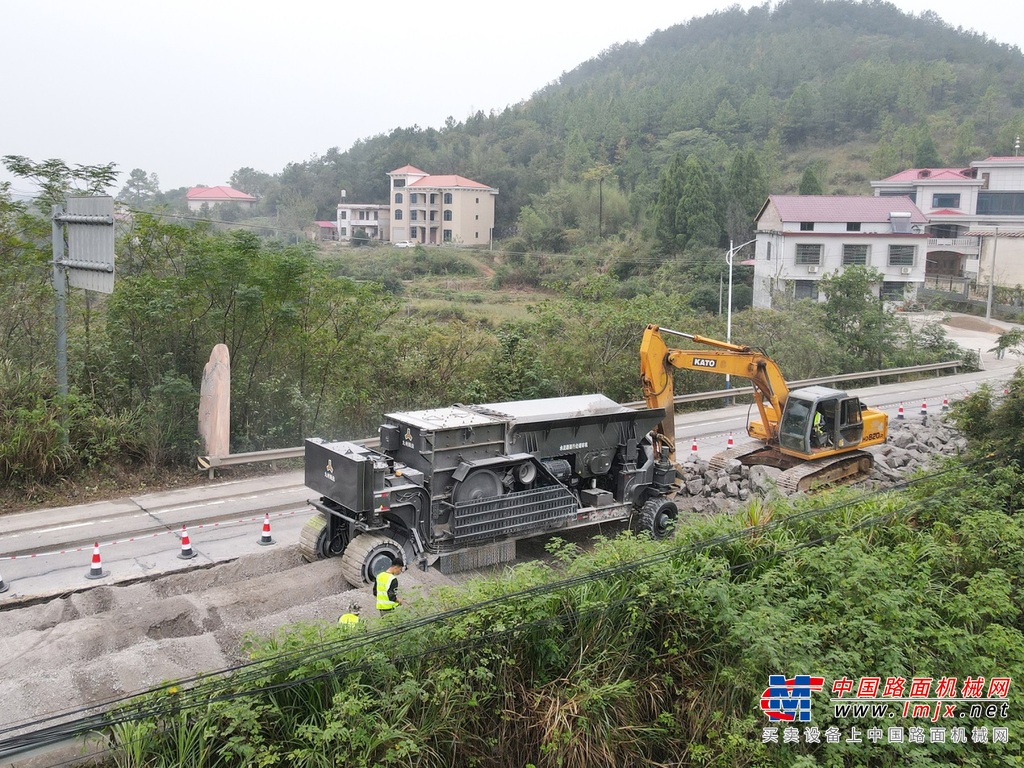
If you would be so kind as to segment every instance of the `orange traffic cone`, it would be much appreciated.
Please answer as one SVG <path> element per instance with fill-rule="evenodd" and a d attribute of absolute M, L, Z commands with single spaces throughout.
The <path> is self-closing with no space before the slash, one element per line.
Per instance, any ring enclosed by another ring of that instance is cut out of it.
<path fill-rule="evenodd" d="M 9 590 L 9 586 L 4 581 L 2 575 L 0 575 L 0 593 L 3 593 Z"/>
<path fill-rule="evenodd" d="M 691 452 L 691 456 L 695 458 L 697 457 L 698 451 L 696 438 L 694 438 L 692 443 Z"/>
<path fill-rule="evenodd" d="M 734 446 L 733 434 L 730 432 L 728 436 L 727 443 L 727 449 L 732 449 Z"/>
<path fill-rule="evenodd" d="M 942 404 L 942 409 L 943 411 L 947 411 L 949 407 L 948 398 L 949 397 L 944 397 Z"/>
<path fill-rule="evenodd" d="M 266 513 L 264 523 L 263 521 L 262 534 L 258 541 L 258 544 L 263 546 L 275 544 L 275 542 L 271 535 L 269 513 Z"/>
<path fill-rule="evenodd" d="M 87 579 L 99 579 L 107 576 L 108 572 L 103 571 L 101 563 L 100 551 L 98 541 L 94 546 L 90 569 L 86 576 Z"/>
<path fill-rule="evenodd" d="M 902 403 L 900 403 L 898 407 L 898 412 L 897 419 L 902 421 L 905 417 L 904 416 L 904 409 Z"/>
<path fill-rule="evenodd" d="M 922 417 L 927 415 L 927 405 L 926 401 L 923 401 L 921 407 L 921 413 Z"/>
<path fill-rule="evenodd" d="M 191 559 L 197 556 L 197 554 L 192 548 L 186 527 L 183 524 L 181 538 L 181 551 L 177 558 L 185 560 Z"/>

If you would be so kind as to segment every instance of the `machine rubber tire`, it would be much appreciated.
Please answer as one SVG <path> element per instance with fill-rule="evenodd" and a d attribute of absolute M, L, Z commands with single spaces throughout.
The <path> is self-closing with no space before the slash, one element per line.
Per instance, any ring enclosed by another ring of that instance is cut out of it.
<path fill-rule="evenodd" d="M 670 535 L 678 516 L 678 508 L 673 500 L 663 497 L 654 497 L 647 500 L 640 511 L 640 532 L 647 532 L 656 540 L 665 538 Z"/>
<path fill-rule="evenodd" d="M 341 573 L 352 586 L 357 588 L 374 581 L 377 574 L 391 566 L 395 559 L 405 557 L 402 545 L 392 538 L 378 534 L 363 533 L 353 538 L 341 556 Z"/>
<path fill-rule="evenodd" d="M 328 540 L 328 521 L 323 513 L 312 516 L 305 524 L 300 532 L 299 549 L 302 556 L 308 563 L 341 555 L 348 543 L 344 535 L 337 536 L 332 540 Z"/>

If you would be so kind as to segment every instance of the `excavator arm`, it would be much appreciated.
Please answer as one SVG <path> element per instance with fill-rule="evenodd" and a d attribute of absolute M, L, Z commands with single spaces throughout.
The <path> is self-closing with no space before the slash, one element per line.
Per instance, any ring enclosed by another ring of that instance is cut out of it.
<path fill-rule="evenodd" d="M 671 462 L 675 460 L 674 394 L 673 375 L 675 369 L 692 370 L 746 378 L 753 383 L 755 400 L 762 419 L 762 430 L 755 430 L 756 425 L 751 425 L 751 435 L 773 442 L 778 441 L 778 425 L 790 391 L 777 364 L 762 353 L 748 347 L 649 325 L 646 330 L 641 345 L 641 367 L 643 394 L 649 408 L 664 408 L 666 416 L 654 431 L 664 458 Z M 675 335 L 710 348 L 706 350 L 686 350 L 669 348 L 662 334 Z"/>

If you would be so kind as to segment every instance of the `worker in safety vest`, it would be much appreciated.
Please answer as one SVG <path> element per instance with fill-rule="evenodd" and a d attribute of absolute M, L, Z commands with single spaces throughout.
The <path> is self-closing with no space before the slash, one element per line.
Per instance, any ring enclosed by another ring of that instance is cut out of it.
<path fill-rule="evenodd" d="M 349 605 L 347 612 L 342 615 L 339 619 L 339 624 L 346 625 L 357 624 L 359 621 L 360 606 L 354 602 Z"/>
<path fill-rule="evenodd" d="M 404 565 L 402 558 L 396 558 L 393 562 L 392 566 L 378 574 L 373 587 L 373 591 L 376 596 L 376 606 L 382 615 L 386 615 L 404 602 L 397 596 L 398 586 L 398 574 L 402 572 Z"/>

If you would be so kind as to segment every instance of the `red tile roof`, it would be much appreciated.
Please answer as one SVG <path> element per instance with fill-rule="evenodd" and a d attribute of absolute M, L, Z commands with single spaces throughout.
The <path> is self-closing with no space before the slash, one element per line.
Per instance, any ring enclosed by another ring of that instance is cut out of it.
<path fill-rule="evenodd" d="M 406 165 L 390 172 L 389 175 L 402 174 L 418 174 L 427 175 L 426 172 L 411 165 Z"/>
<path fill-rule="evenodd" d="M 808 221 L 813 222 L 888 222 L 892 212 L 903 212 L 911 214 L 910 223 L 927 224 L 928 220 L 908 197 L 838 196 L 783 196 L 771 195 L 767 204 L 775 204 L 782 222 Z"/>
<path fill-rule="evenodd" d="M 187 200 L 225 201 L 223 200 L 249 201 L 255 202 L 257 198 L 234 189 L 228 186 L 217 186 L 213 187 L 194 187 L 188 190 L 186 196 Z"/>
<path fill-rule="evenodd" d="M 334 221 L 315 221 L 315 224 L 322 228 L 336 228 L 338 224 Z"/>
<path fill-rule="evenodd" d="M 884 179 L 884 182 L 939 181 L 954 181 L 961 182 L 965 180 L 975 180 L 970 169 L 956 168 L 910 168 Z"/>
<path fill-rule="evenodd" d="M 485 190 L 491 189 L 489 186 L 458 175 L 430 175 L 416 181 L 408 186 L 439 188 L 457 188 L 461 187 Z"/>
<path fill-rule="evenodd" d="M 935 216 L 956 215 L 960 216 L 964 215 L 962 211 L 953 209 L 943 208 L 945 209 L 938 209 L 931 212 L 930 215 Z"/>

